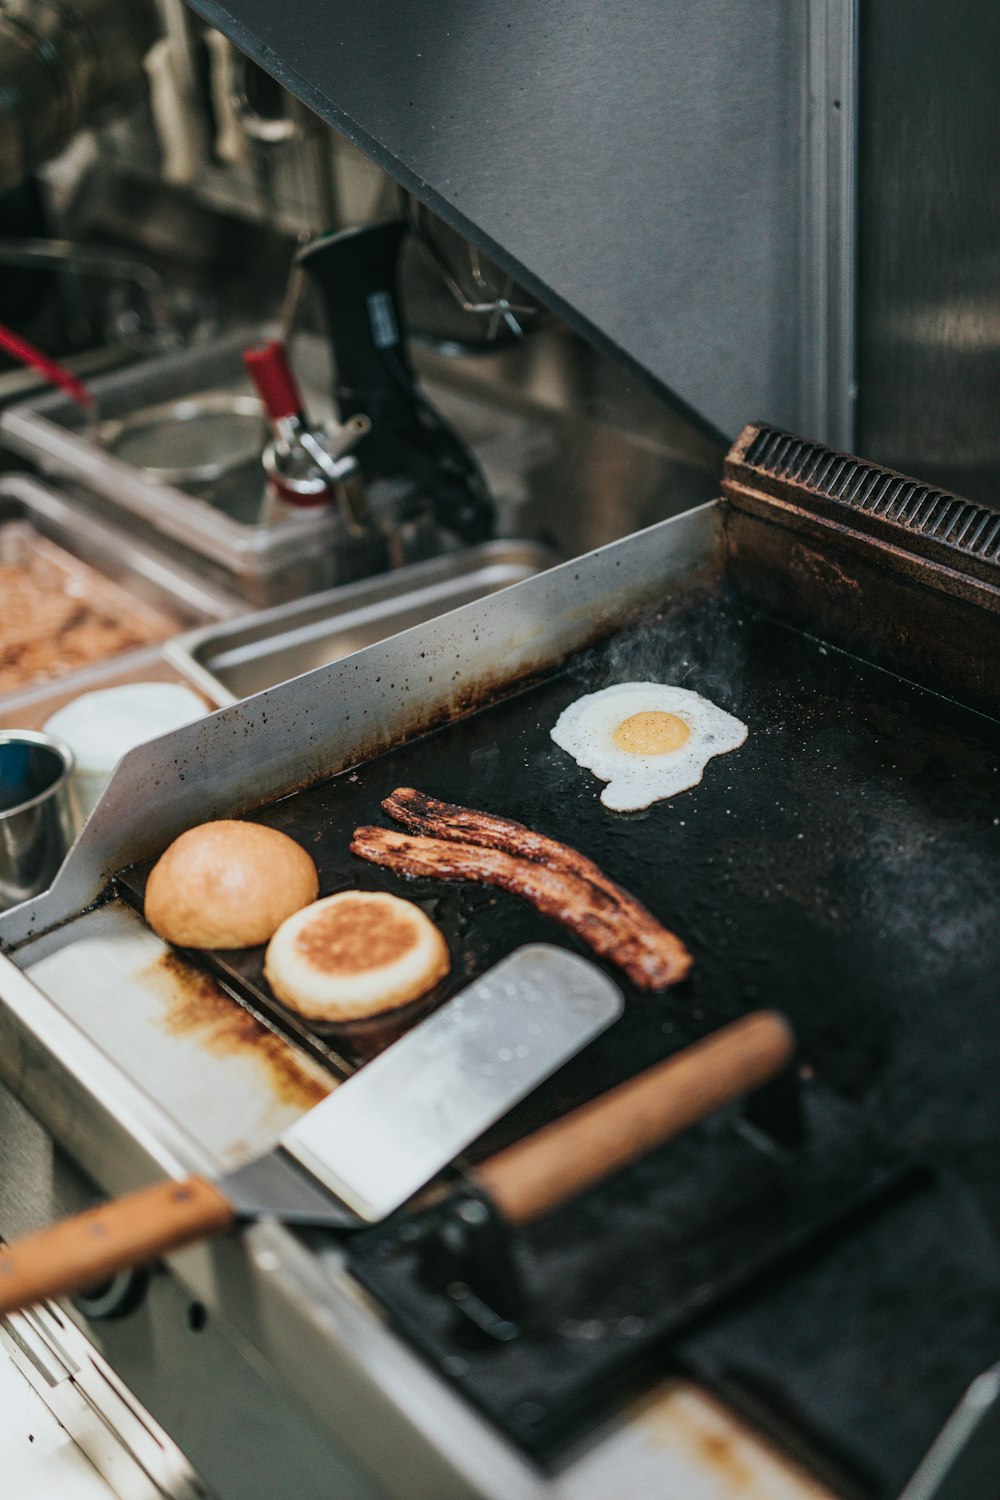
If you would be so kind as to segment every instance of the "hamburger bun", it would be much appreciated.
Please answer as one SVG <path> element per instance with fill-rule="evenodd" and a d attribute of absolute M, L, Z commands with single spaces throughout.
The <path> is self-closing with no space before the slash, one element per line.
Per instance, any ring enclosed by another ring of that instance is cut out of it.
<path fill-rule="evenodd" d="M 147 922 L 160 937 L 181 947 L 222 949 L 253 946 L 267 941 L 286 917 L 314 900 L 319 889 L 316 869 L 309 855 L 286 834 L 253 822 L 222 820 L 202 824 L 183 833 L 168 847 L 151 872 L 146 886 L 144 912 Z"/>
<path fill-rule="evenodd" d="M 272 939 L 265 954 L 264 973 L 277 999 L 306 1017 L 317 1020 L 346 1021 L 374 1015 L 415 1001 L 449 972 L 450 960 L 446 942 L 436 925 L 413 903 L 385 893 L 350 890 L 320 900 L 285 920 Z"/>

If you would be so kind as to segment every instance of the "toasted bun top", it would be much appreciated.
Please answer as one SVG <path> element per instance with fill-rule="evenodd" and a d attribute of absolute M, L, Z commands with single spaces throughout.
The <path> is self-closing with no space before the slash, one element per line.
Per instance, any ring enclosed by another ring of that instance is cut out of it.
<path fill-rule="evenodd" d="M 422 925 L 415 920 L 417 908 L 391 897 L 380 898 L 373 893 L 348 892 L 314 905 L 314 910 L 301 920 L 295 939 L 297 953 L 313 972 L 320 974 L 359 974 L 397 962 L 419 945 Z"/>
<path fill-rule="evenodd" d="M 401 1006 L 423 994 L 449 971 L 449 952 L 440 931 L 418 906 L 387 893 L 349 891 L 330 896 L 294 914 L 276 931 L 265 956 L 265 974 L 279 1000 L 304 1014 L 317 1019 L 349 1020 Z"/>
<path fill-rule="evenodd" d="M 285 918 L 316 898 L 319 880 L 312 859 L 299 845 L 283 833 L 252 822 L 221 820 L 198 825 L 179 836 L 168 848 L 150 873 L 145 894 L 145 918 L 160 937 L 180 946 L 199 948 L 227 948 L 251 946 L 266 942 Z"/>

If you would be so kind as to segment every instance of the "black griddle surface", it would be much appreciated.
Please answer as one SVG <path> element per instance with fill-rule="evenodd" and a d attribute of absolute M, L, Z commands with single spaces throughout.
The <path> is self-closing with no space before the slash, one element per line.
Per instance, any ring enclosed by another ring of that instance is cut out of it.
<path fill-rule="evenodd" d="M 682 936 L 696 960 L 689 980 L 666 995 L 640 995 L 616 972 L 628 1000 L 625 1017 L 489 1133 L 474 1152 L 485 1155 L 733 1018 L 764 1004 L 790 1017 L 808 1061 L 902 1151 L 931 1162 L 977 1220 L 983 1273 L 992 1276 L 1000 1215 L 1000 1023 L 996 975 L 1000 972 L 1000 725 L 737 605 L 702 601 L 615 637 L 539 684 L 254 814 L 301 841 L 319 865 L 321 894 L 355 886 L 407 895 L 439 922 L 452 949 L 453 973 L 430 1003 L 442 999 L 524 942 L 542 940 L 578 947 L 572 937 L 517 898 L 493 889 L 403 880 L 349 855 L 349 837 L 358 823 L 390 823 L 378 804 L 398 784 L 514 818 L 582 849 Z M 602 784 L 551 743 L 549 731 L 561 709 L 583 693 L 626 680 L 660 680 L 694 688 L 747 723 L 750 735 L 741 750 L 709 762 L 700 786 L 638 814 L 612 815 L 598 802 Z M 917 1423 L 900 1432 L 887 1397 L 846 1432 L 835 1392 L 859 1386 L 835 1355 L 842 1318 L 823 1305 L 808 1355 L 822 1391 L 791 1361 L 773 1373 L 790 1341 L 788 1311 L 768 1322 L 767 1299 L 760 1301 L 771 1360 L 759 1381 L 870 1476 L 872 1493 L 885 1493 L 911 1469 L 983 1352 L 975 1340 L 966 1359 L 947 1360 Z M 291 1025 L 262 980 L 262 950 L 201 956 L 220 978 L 261 1011 Z M 324 1032 L 316 1043 L 352 1067 L 391 1037 L 344 1028 Z M 147 866 L 120 876 L 125 893 L 140 902 Z M 739 1360 L 747 1389 L 755 1383 L 744 1336 Z M 853 1359 L 865 1363 L 865 1330 L 856 1330 Z M 723 1363 L 717 1342 L 701 1363 L 718 1371 Z M 897 1300 L 904 1311 L 911 1293 L 903 1283 Z M 881 1264 L 893 1265 L 892 1235 Z M 939 1339 L 952 1339 L 945 1315 Z M 869 1355 L 883 1369 L 882 1346 Z"/>
<path fill-rule="evenodd" d="M 918 1192 L 926 1179 L 916 1164 L 897 1160 L 851 1105 L 813 1078 L 801 1086 L 806 1138 L 793 1149 L 778 1148 L 748 1126 L 739 1109 L 725 1110 L 585 1196 L 516 1233 L 513 1253 L 528 1296 L 521 1310 L 502 1309 L 521 1324 L 517 1337 L 496 1339 L 465 1313 L 467 1283 L 490 1306 L 491 1288 L 477 1280 L 474 1266 L 448 1255 L 442 1266 L 437 1227 L 455 1211 L 447 1205 L 402 1214 L 352 1238 L 347 1248 L 352 1272 L 382 1303 L 411 1339 L 499 1425 L 536 1456 L 549 1457 L 610 1394 L 657 1370 L 663 1348 L 710 1310 L 731 1305 L 738 1294 L 904 1193 Z M 457 1302 L 446 1292 L 458 1282 Z"/>

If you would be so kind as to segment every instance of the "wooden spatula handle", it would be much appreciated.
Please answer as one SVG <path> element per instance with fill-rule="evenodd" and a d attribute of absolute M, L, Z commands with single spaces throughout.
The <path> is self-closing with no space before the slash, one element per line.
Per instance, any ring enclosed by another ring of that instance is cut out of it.
<path fill-rule="evenodd" d="M 475 1174 L 504 1219 L 514 1225 L 532 1222 L 670 1140 L 727 1103 L 764 1084 L 786 1066 L 794 1053 L 794 1039 L 788 1024 L 774 1012 L 757 1012 L 725 1027 L 482 1163 Z"/>
<path fill-rule="evenodd" d="M 149 1261 L 170 1250 L 225 1229 L 234 1221 L 234 1208 L 220 1190 L 206 1179 L 194 1177 L 181 1181 L 167 1181 L 108 1202 L 0 1248 L 0 1315 L 48 1298 L 64 1295 L 99 1284 L 121 1271 Z"/>

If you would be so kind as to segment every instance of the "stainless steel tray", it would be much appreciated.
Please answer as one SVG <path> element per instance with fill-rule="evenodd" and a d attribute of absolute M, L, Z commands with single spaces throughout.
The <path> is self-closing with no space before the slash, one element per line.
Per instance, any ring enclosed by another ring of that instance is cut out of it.
<path fill-rule="evenodd" d="M 0 477 L 0 523 L 22 519 L 43 536 L 123 587 L 139 592 L 143 600 L 176 615 L 184 626 L 232 617 L 246 609 L 241 598 L 206 580 L 177 561 L 174 552 L 150 546 L 95 516 L 75 495 L 61 492 L 24 474 L 10 474 Z"/>
<path fill-rule="evenodd" d="M 69 478 L 113 505 L 120 518 L 147 533 L 168 537 L 196 565 L 224 578 L 253 604 L 270 604 L 337 582 L 335 545 L 341 528 L 334 513 L 294 515 L 264 524 L 249 520 L 245 494 L 228 493 L 215 504 L 208 489 L 185 490 L 155 478 L 103 448 L 76 405 L 60 392 L 33 397 L 4 411 L 0 424 L 6 445 L 36 463 L 44 472 Z M 103 422 L 123 419 L 138 411 L 198 395 L 222 391 L 253 396 L 240 356 L 243 349 L 269 331 L 248 326 L 204 346 L 159 356 L 90 382 Z M 296 340 L 295 361 L 312 414 L 324 416 L 323 388 L 329 382 L 318 340 Z M 238 485 L 259 487 L 261 501 L 265 490 L 264 471 L 253 464 L 249 472 L 235 476 Z M 266 427 L 261 421 L 261 450 L 266 440 Z M 230 504 L 233 515 L 218 506 Z M 233 475 L 224 482 L 232 488 Z"/>
<path fill-rule="evenodd" d="M 75 404 L 60 392 L 34 395 L 1 413 L 0 428 L 5 444 L 51 474 L 67 478 L 88 492 L 91 504 L 149 540 L 167 538 L 189 564 L 233 590 L 255 608 L 268 607 L 349 582 L 370 573 L 370 556 L 345 533 L 337 514 L 328 510 L 261 521 L 256 518 L 265 487 L 263 469 L 255 458 L 206 483 L 181 486 L 153 475 L 103 447 L 97 434 L 115 432 L 141 412 L 192 403 L 192 398 L 255 400 L 240 355 L 248 345 L 274 333 L 272 327 L 247 325 L 205 346 L 158 356 L 91 381 L 101 414 L 98 426 L 89 425 Z M 433 393 L 449 420 L 457 422 L 480 459 L 496 501 L 502 530 L 514 530 L 509 515 L 525 498 L 525 471 L 551 455 L 552 440 L 536 417 L 507 409 L 489 394 L 470 400 L 468 392 L 439 387 Z M 295 334 L 290 349 L 309 414 L 322 421 L 331 413 L 328 346 L 314 334 Z M 424 558 L 441 550 L 430 528 L 424 529 L 408 555 Z M 389 483 L 383 497 L 389 504 L 394 487 Z M 261 450 L 267 436 L 261 423 Z"/>
<path fill-rule="evenodd" d="M 325 664 L 543 571 L 561 560 L 553 551 L 530 541 L 504 540 L 485 544 L 222 624 L 193 630 L 167 643 L 166 654 L 219 703 L 230 703 Z"/>
<path fill-rule="evenodd" d="M 54 491 L 23 475 L 9 475 L 0 479 L 0 526 L 15 521 L 82 562 L 143 603 L 154 606 L 176 620 L 178 630 L 230 618 L 245 607 L 239 599 L 184 568 L 176 560 L 99 521 L 71 497 Z M 0 696 L 0 714 L 8 724 L 16 722 L 11 716 L 23 707 L 26 712 L 40 695 L 49 696 L 57 690 L 64 699 L 97 684 L 91 679 L 103 677 L 107 661 L 114 661 L 118 675 L 163 658 L 159 647 L 143 646 L 59 675 L 28 684 Z"/>

